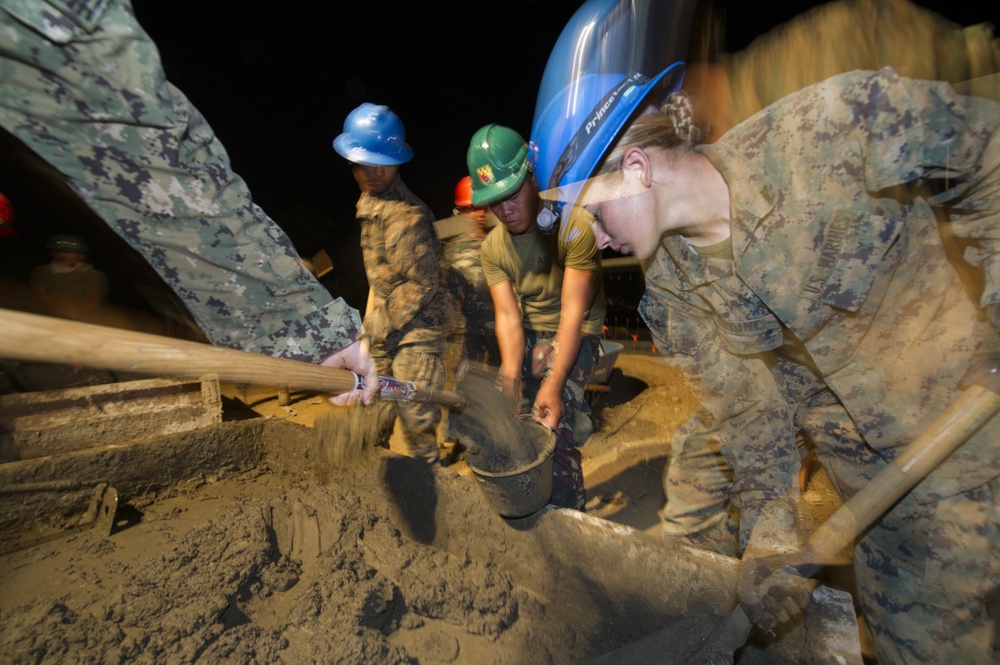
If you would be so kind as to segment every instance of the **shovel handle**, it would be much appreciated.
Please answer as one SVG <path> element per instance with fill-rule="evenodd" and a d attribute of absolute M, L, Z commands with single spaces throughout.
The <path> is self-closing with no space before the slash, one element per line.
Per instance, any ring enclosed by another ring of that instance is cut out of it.
<path fill-rule="evenodd" d="M 395 401 L 409 401 L 433 403 L 457 409 L 464 409 L 468 403 L 458 394 L 447 391 L 422 388 L 412 382 L 390 377 L 379 376 L 380 388 L 380 398 Z M 365 381 L 363 377 L 359 377 L 359 388 L 365 387 Z"/>
<path fill-rule="evenodd" d="M 348 370 L 321 366 L 155 335 L 8 310 L 0 309 L 0 356 L 24 360 L 59 363 L 143 374 L 171 376 L 192 376 L 212 374 L 223 380 L 239 383 L 287 386 L 291 389 L 307 389 L 340 394 L 354 389 L 357 382 L 354 374 Z"/>
<path fill-rule="evenodd" d="M 291 390 L 303 390 L 337 395 L 364 387 L 363 378 L 348 369 L 328 367 L 155 335 L 8 310 L 0 308 L 0 357 L 42 362 L 58 363 L 141 374 L 176 377 L 214 375 L 225 381 L 258 385 L 283 386 Z M 463 405 L 462 399 L 453 392 L 427 390 L 410 384 L 410 395 L 395 398 L 454 406 Z M 387 379 L 380 377 L 380 388 L 385 389 Z"/>
<path fill-rule="evenodd" d="M 990 418 L 1000 410 L 1000 395 L 984 387 L 972 385 L 891 463 L 828 518 L 808 539 L 807 548 L 819 555 L 819 561 L 829 561 L 853 542 L 869 526 L 956 450 Z"/>

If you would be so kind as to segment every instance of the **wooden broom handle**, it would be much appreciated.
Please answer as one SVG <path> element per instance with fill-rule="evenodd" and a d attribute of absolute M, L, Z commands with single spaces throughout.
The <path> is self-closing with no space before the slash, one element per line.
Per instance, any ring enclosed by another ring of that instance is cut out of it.
<path fill-rule="evenodd" d="M 355 389 L 358 379 L 356 374 L 346 369 L 334 368 L 149 334 L 8 310 L 0 308 L 0 357 L 32 361 L 68 364 L 142 374 L 169 376 L 191 376 L 214 375 L 225 381 L 237 383 L 287 387 L 291 390 L 304 390 L 335 394 L 341 394 Z"/>
<path fill-rule="evenodd" d="M 821 561 L 830 561 L 905 494 L 924 478 L 957 449 L 1000 409 L 1000 396 L 988 388 L 972 385 L 889 465 L 830 516 L 808 539 L 807 548 L 818 554 Z"/>

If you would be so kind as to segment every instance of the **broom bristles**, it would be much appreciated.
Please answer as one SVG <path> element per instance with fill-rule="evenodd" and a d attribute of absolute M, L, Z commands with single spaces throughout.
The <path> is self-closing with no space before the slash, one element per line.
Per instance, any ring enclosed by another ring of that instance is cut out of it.
<path fill-rule="evenodd" d="M 380 409 L 376 407 L 353 406 L 349 407 L 337 407 L 317 418 L 314 423 L 314 468 L 317 478 L 323 482 L 327 481 L 332 473 L 346 469 L 367 458 L 379 442 L 383 430 L 380 419 Z"/>
<path fill-rule="evenodd" d="M 513 418 L 514 407 L 513 402 L 501 394 L 496 388 L 493 373 L 475 368 L 469 368 L 457 384 L 461 395 L 466 398 L 469 404 L 462 412 L 453 415 L 453 431 L 459 440 L 476 460 L 475 467 L 494 472 L 505 471 L 534 460 L 534 449 L 527 441 L 530 419 Z"/>

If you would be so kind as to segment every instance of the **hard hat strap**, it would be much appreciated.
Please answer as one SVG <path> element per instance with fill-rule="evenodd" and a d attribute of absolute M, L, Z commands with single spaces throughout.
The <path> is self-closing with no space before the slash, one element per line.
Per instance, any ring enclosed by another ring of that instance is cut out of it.
<path fill-rule="evenodd" d="M 610 111 L 619 103 L 623 96 L 623 92 L 634 86 L 646 84 L 650 79 L 642 73 L 636 72 L 627 77 L 605 95 L 594 108 L 589 120 L 580 127 L 566 146 L 555 166 L 546 189 L 553 189 L 559 187 L 561 179 L 577 160 L 590 143 L 605 120 L 611 115 Z"/>

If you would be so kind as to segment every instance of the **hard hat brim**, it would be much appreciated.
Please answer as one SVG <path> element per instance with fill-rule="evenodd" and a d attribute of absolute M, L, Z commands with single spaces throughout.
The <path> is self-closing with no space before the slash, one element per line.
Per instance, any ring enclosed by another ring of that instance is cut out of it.
<path fill-rule="evenodd" d="M 556 175 L 553 169 L 549 182 L 539 182 L 539 186 L 545 193 L 544 199 L 559 200 L 572 204 L 586 180 L 590 177 L 605 154 L 634 115 L 653 98 L 664 97 L 665 93 L 677 89 L 682 82 L 685 69 L 683 62 L 677 62 L 650 79 L 622 91 L 616 103 L 601 116 L 599 124 L 592 130 L 587 143 L 574 155 L 559 154 L 557 161 L 549 157 L 551 163 L 570 163 L 569 168 L 558 174 L 558 182 L 552 182 Z M 577 147 L 579 143 L 571 141 L 570 135 L 579 129 L 573 126 L 558 126 L 565 123 L 566 116 L 562 106 L 567 99 L 577 96 L 575 90 L 581 84 L 582 78 L 568 85 L 560 95 L 552 99 L 550 105 L 540 114 L 532 137 L 561 135 L 561 140 L 557 142 L 557 150 L 565 151 L 568 144 Z M 547 149 L 535 137 L 533 145 L 533 150 Z M 623 74 L 619 74 L 620 81 L 625 82 L 628 78 Z M 541 168 L 536 164 L 536 173 Z"/>
<path fill-rule="evenodd" d="M 340 155 L 351 162 L 367 166 L 384 166 L 401 165 L 411 160 L 414 154 L 412 148 L 406 143 L 394 157 L 368 150 L 360 146 L 352 136 L 346 132 L 337 136 L 333 142 L 334 150 Z"/>

